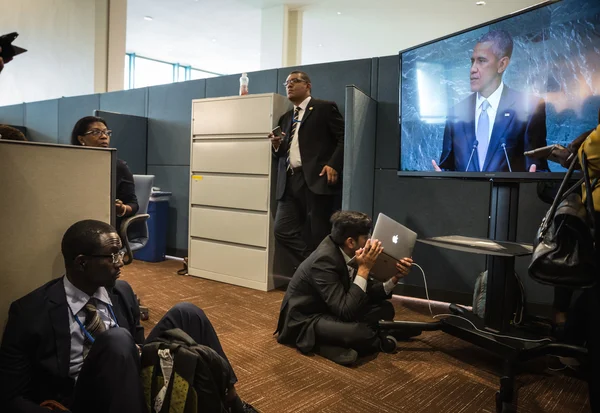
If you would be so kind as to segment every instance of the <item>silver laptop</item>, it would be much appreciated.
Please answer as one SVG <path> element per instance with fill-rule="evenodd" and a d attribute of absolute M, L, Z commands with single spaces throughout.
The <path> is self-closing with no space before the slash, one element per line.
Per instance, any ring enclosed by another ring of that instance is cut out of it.
<path fill-rule="evenodd" d="M 380 281 L 386 281 L 398 272 L 395 265 L 400 259 L 412 256 L 417 237 L 416 233 L 385 215 L 381 213 L 378 216 L 371 239 L 376 239 L 380 241 L 384 249 L 377 260 L 371 271 L 371 276 Z M 352 265 L 354 260 L 348 264 Z"/>

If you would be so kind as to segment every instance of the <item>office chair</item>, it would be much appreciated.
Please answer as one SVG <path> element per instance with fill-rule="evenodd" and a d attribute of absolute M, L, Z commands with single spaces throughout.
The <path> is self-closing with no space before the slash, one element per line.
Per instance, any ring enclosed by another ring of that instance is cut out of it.
<path fill-rule="evenodd" d="M 133 175 L 135 187 L 135 191 L 139 207 L 138 212 L 133 216 L 128 218 L 122 222 L 119 233 L 123 242 L 126 253 L 123 260 L 124 265 L 128 265 L 132 263 L 133 259 L 133 252 L 143 248 L 147 243 L 149 239 L 147 221 L 150 216 L 147 214 L 150 197 L 154 179 L 154 175 Z"/>

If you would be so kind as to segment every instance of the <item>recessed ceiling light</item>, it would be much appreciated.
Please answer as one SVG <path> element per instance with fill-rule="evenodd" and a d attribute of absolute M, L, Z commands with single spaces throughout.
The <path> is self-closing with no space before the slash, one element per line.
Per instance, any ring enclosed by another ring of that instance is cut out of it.
<path fill-rule="evenodd" d="M 343 13 L 339 11 L 338 10 L 337 15 L 341 15 Z"/>
<path fill-rule="evenodd" d="M 213 42 L 213 43 L 217 41 L 217 40 L 218 39 L 214 38 L 210 40 Z"/>
<path fill-rule="evenodd" d="M 153 19 L 153 17 L 149 16 L 145 16 L 144 19 L 148 21 L 152 21 Z"/>
<path fill-rule="evenodd" d="M 478 6 L 482 6 L 486 5 L 486 2 L 484 1 L 477 1 L 475 4 Z"/>
<path fill-rule="evenodd" d="M 318 44 L 318 47 L 322 47 L 323 45 L 322 44 Z"/>

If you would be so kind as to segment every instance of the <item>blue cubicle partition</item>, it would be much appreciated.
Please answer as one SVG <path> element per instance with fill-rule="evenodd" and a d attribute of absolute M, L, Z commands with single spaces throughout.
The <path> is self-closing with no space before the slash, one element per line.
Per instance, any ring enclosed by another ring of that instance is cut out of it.
<path fill-rule="evenodd" d="M 110 146 L 117 149 L 117 154 L 118 158 L 124 160 L 133 174 L 147 174 L 147 159 L 146 161 L 148 119 L 144 117 L 97 110 L 94 114 L 104 119 L 107 123 L 109 129 L 113 132 Z"/>
<path fill-rule="evenodd" d="M 344 157 L 342 209 L 360 211 L 373 217 L 374 172 L 377 110 L 377 102 L 354 85 L 346 87 L 345 128 Z"/>

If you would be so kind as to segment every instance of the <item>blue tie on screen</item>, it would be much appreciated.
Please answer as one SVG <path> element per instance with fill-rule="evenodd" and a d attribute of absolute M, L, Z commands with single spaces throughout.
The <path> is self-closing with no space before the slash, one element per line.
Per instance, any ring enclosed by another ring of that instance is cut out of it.
<path fill-rule="evenodd" d="M 489 118 L 487 110 L 490 106 L 489 102 L 485 99 L 482 104 L 482 110 L 479 119 L 476 133 L 476 137 L 478 141 L 477 152 L 478 152 L 479 164 L 480 170 L 483 170 L 484 165 L 487 152 L 489 144 Z"/>

